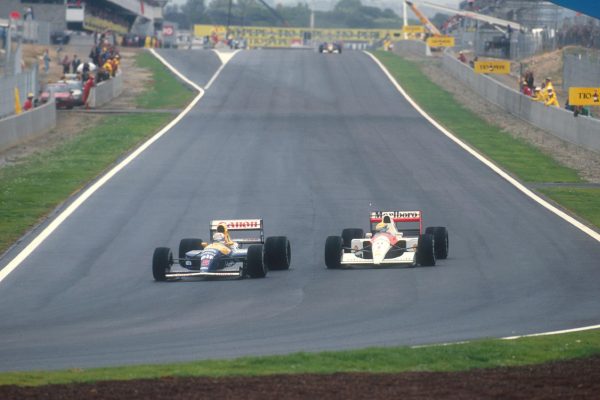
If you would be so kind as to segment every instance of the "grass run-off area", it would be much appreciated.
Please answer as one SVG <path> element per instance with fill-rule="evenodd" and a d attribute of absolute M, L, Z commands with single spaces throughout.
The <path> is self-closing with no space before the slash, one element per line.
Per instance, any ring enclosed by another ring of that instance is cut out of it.
<path fill-rule="evenodd" d="M 137 105 L 139 108 L 152 109 L 177 109 L 184 108 L 194 98 L 194 92 L 190 89 L 174 82 L 175 78 L 153 55 L 148 52 L 142 52 L 137 54 L 136 59 L 136 64 L 141 67 L 149 69 L 152 73 L 152 77 L 153 81 L 146 91 L 144 95 L 137 98 Z"/>
<path fill-rule="evenodd" d="M 29 157 L 18 164 L 0 169 L 0 254 L 62 202 L 100 174 L 124 154 L 151 136 L 172 119 L 173 115 L 152 113 L 150 109 L 148 113 L 138 114 L 105 116 L 94 126 L 88 127 L 81 133 L 52 148 Z M 149 68 L 152 72 L 153 82 L 161 87 L 152 87 L 139 97 L 145 99 L 138 108 L 150 107 L 171 109 L 184 107 L 193 97 L 193 92 L 171 75 L 162 64 L 149 53 L 139 53 L 137 60 L 139 66 Z M 168 87 L 167 93 L 164 97 L 159 93 L 162 87 Z"/>
<path fill-rule="evenodd" d="M 501 167 L 525 182 L 538 183 L 578 183 L 582 182 L 576 171 L 561 164 L 524 141 L 513 137 L 500 128 L 489 123 L 457 102 L 452 95 L 429 80 L 421 70 L 419 62 L 409 61 L 389 52 L 378 51 L 373 54 L 381 61 L 396 80 L 423 109 L 438 122 L 455 135 L 478 150 Z M 565 208 L 584 218 L 596 226 L 600 228 L 600 188 L 562 188 L 547 188 L 540 191 Z"/>
<path fill-rule="evenodd" d="M 35 372 L 16 372 L 0 373 L 0 385 L 10 385 L 33 386 L 49 384 L 154 378 L 170 376 L 209 376 L 213 377 L 232 376 L 252 376 L 274 374 L 316 373 L 325 374 L 341 372 L 396 373 L 411 371 L 458 371 L 479 368 L 488 368 L 536 364 L 550 361 L 592 356 L 600 353 L 600 329 L 582 332 L 507 340 L 482 340 L 469 343 L 412 348 L 408 347 L 382 348 L 372 348 L 348 351 L 313 353 L 299 353 L 281 356 L 247 357 L 230 360 L 211 360 L 174 364 L 130 366 L 123 367 Z"/>

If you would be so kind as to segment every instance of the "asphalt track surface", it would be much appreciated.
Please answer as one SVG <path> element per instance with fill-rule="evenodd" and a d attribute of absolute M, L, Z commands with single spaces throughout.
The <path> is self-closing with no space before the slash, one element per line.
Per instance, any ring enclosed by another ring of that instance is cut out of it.
<path fill-rule="evenodd" d="M 442 135 L 409 106 L 367 54 L 349 51 L 341 55 L 322 55 L 307 51 L 249 51 L 236 54 L 195 108 L 183 120 L 101 188 L 0 284 L 0 370 L 50 369 L 147 363 L 396 345 L 416 345 L 558 330 L 600 324 L 600 244 L 533 202 Z M 216 218 L 248 218 L 263 217 L 267 235 L 287 235 L 292 243 L 292 269 L 272 272 L 264 279 L 227 281 L 153 282 L 150 257 L 156 245 L 176 248 L 181 237 L 207 237 L 209 220 Z M 450 257 L 435 267 L 326 270 L 323 259 L 325 237 L 348 227 L 367 228 L 370 209 L 423 209 L 425 224 L 447 226 L 450 233 Z M 161 52 L 202 86 L 214 71 L 214 53 L 198 51 Z M 2 260 L 2 266 L 18 251 L 18 247 Z"/>

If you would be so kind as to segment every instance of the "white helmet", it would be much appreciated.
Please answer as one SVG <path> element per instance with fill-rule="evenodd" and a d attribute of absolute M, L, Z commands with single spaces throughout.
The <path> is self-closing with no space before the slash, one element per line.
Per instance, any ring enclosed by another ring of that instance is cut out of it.
<path fill-rule="evenodd" d="M 218 242 L 223 242 L 225 241 L 225 237 L 224 233 L 221 232 L 217 232 L 213 234 L 213 241 Z"/>

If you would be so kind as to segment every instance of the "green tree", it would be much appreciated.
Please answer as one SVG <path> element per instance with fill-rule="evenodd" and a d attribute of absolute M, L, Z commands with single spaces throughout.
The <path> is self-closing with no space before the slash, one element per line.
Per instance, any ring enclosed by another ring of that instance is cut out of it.
<path fill-rule="evenodd" d="M 181 8 L 182 12 L 186 16 L 189 26 L 203 22 L 203 18 L 205 11 L 205 7 L 204 0 L 188 0 Z"/>

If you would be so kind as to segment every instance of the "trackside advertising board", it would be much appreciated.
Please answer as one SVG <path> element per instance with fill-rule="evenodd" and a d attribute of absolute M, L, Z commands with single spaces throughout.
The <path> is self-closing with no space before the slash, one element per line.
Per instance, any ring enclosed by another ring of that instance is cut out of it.
<path fill-rule="evenodd" d="M 450 36 L 435 36 L 427 39 L 427 45 L 430 47 L 454 47 L 455 45 L 455 41 L 454 37 Z"/>
<path fill-rule="evenodd" d="M 250 47 L 289 47 L 301 45 L 305 45 L 309 39 L 314 43 L 333 41 L 350 42 L 361 42 L 370 43 L 393 38 L 400 38 L 403 30 L 397 29 L 321 29 L 299 28 L 264 27 L 238 26 L 230 26 L 229 31 L 229 35 L 235 39 L 245 39 Z M 223 41 L 227 33 L 226 27 L 221 25 L 194 25 L 194 34 L 196 38 L 208 37 L 213 41 Z"/>
<path fill-rule="evenodd" d="M 403 27 L 402 30 L 405 33 L 424 33 L 425 31 L 424 27 L 418 25 L 414 26 L 407 25 Z"/>
<path fill-rule="evenodd" d="M 573 106 L 600 106 L 600 88 L 591 88 L 569 87 L 569 104 Z"/>
<path fill-rule="evenodd" d="M 510 61 L 478 61 L 474 63 L 474 72 L 481 74 L 510 74 L 511 66 Z"/>

